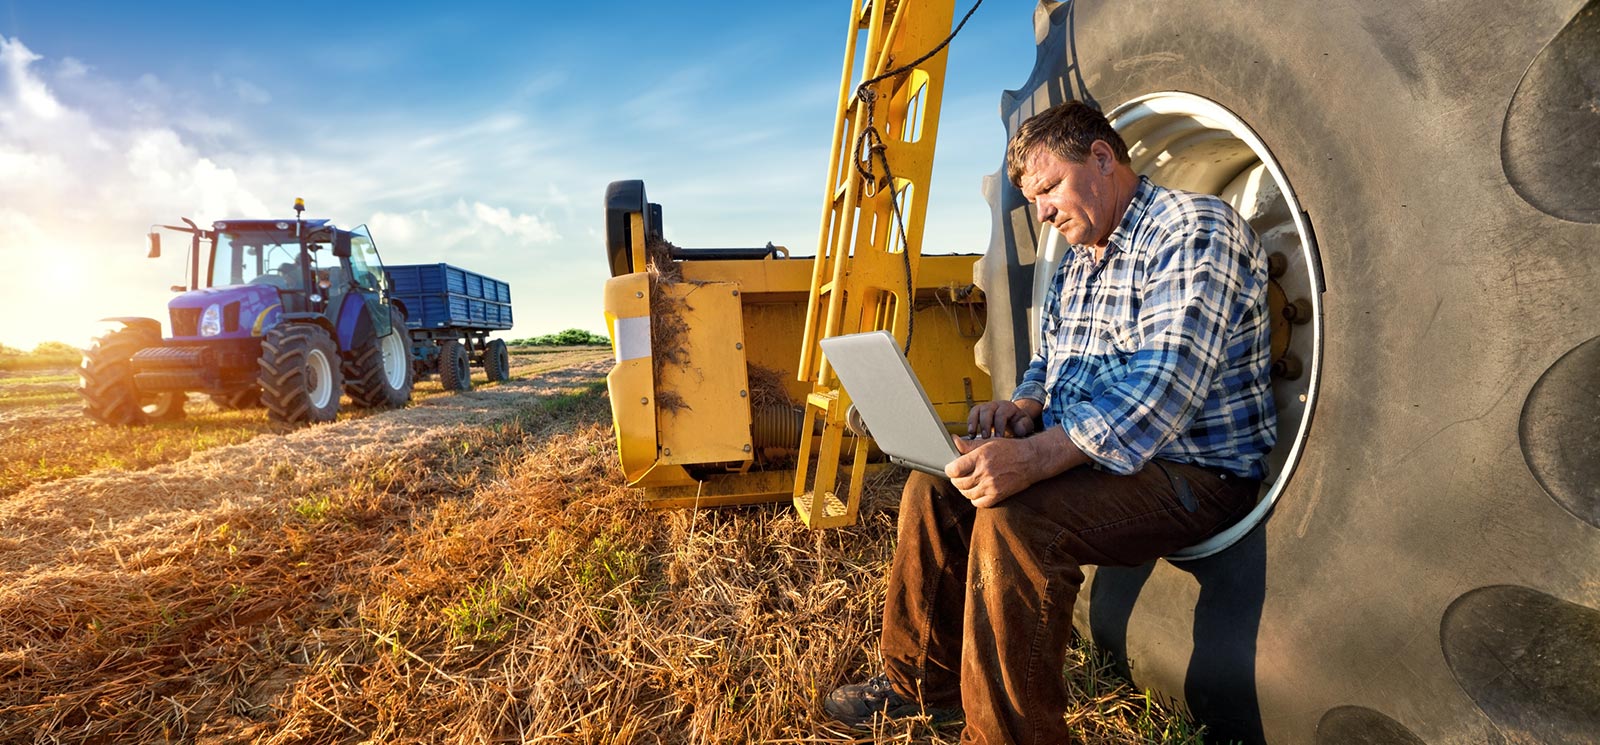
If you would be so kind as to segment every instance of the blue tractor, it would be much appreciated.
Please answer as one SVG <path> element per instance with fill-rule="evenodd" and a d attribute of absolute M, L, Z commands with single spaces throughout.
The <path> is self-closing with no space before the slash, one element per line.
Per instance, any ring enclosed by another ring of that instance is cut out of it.
<path fill-rule="evenodd" d="M 388 299 L 384 268 L 366 226 L 344 231 L 326 220 L 303 220 L 304 201 L 296 199 L 293 220 L 224 220 L 205 230 L 186 218 L 183 226 L 159 226 L 189 234 L 189 284 L 172 288 L 181 293 L 168 303 L 172 335 L 163 338 L 159 320 L 147 318 L 111 318 L 122 326 L 97 338 L 85 352 L 79 373 L 86 414 L 107 424 L 130 425 L 181 418 L 188 392 L 204 393 L 225 409 L 264 407 L 271 420 L 287 424 L 332 421 L 339 412 L 341 391 L 360 407 L 400 407 L 411 399 L 413 380 L 410 341 L 403 311 Z M 151 230 L 149 256 L 159 257 L 161 233 Z"/>

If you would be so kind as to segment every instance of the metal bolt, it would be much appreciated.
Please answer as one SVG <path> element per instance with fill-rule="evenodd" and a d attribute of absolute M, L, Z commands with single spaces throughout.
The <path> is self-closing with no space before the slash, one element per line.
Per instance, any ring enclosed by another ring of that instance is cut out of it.
<path fill-rule="evenodd" d="M 636 292 L 636 298 L 643 298 L 644 296 L 643 292 Z"/>
<path fill-rule="evenodd" d="M 747 444 L 743 446 L 743 452 L 747 453 L 751 452 L 752 448 L 751 445 Z"/>
<path fill-rule="evenodd" d="M 1286 354 L 1281 358 L 1273 362 L 1270 369 L 1273 376 L 1286 380 L 1297 380 L 1303 373 L 1303 367 L 1301 361 L 1292 354 Z"/>
<path fill-rule="evenodd" d="M 739 395 L 742 397 L 747 397 L 748 394 L 746 390 L 741 390 Z"/>
<path fill-rule="evenodd" d="M 733 296 L 737 296 L 740 295 L 739 290 L 735 289 L 731 291 Z"/>
<path fill-rule="evenodd" d="M 1286 273 L 1288 261 L 1286 256 L 1280 252 L 1274 252 L 1268 255 L 1268 271 L 1269 277 L 1275 279 L 1281 277 Z"/>
<path fill-rule="evenodd" d="M 1298 298 L 1286 304 L 1282 311 L 1283 316 L 1288 320 L 1297 325 L 1308 323 L 1312 320 L 1314 312 L 1310 302 L 1304 298 Z"/>
<path fill-rule="evenodd" d="M 649 403 L 649 399 L 646 397 L 642 398 L 641 399 L 641 404 L 646 405 L 650 404 Z"/>
<path fill-rule="evenodd" d="M 740 343 L 736 343 L 736 350 L 742 350 L 743 346 L 742 342 L 738 342 Z"/>
<path fill-rule="evenodd" d="M 663 448 L 663 452 L 662 450 L 664 456 L 670 456 L 671 454 L 670 448 Z"/>

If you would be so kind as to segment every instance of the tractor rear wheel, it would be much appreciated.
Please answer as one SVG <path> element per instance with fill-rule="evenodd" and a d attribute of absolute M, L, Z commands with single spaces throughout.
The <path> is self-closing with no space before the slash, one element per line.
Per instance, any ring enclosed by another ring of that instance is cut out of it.
<path fill-rule="evenodd" d="M 262 403 L 268 410 L 270 420 L 287 424 L 332 421 L 337 415 L 340 403 L 340 368 L 335 362 L 338 358 L 336 345 L 328 333 L 320 327 L 297 324 L 276 327 L 268 332 L 263 339 L 259 378 Z"/>
<path fill-rule="evenodd" d="M 509 354 L 506 343 L 501 339 L 490 340 L 485 350 L 484 365 L 488 380 L 492 382 L 503 382 L 510 379 L 510 369 Z"/>
<path fill-rule="evenodd" d="M 397 308 L 390 306 L 388 310 L 390 316 L 391 334 L 375 338 L 347 352 L 343 359 L 344 390 L 358 407 L 372 407 L 397 408 L 405 405 L 411 398 L 413 382 L 410 344 L 404 316 Z"/>
<path fill-rule="evenodd" d="M 140 350 L 160 344 L 160 335 L 145 328 L 129 326 L 97 337 L 85 352 L 80 367 L 80 394 L 84 399 L 84 410 L 87 415 L 103 423 L 128 426 L 182 418 L 185 395 L 180 392 L 141 395 L 134 383 L 131 357 Z"/>
<path fill-rule="evenodd" d="M 259 389 L 253 387 L 227 393 L 209 395 L 210 400 L 220 408 L 227 410 L 240 410 L 261 407 L 261 393 Z"/>
<path fill-rule="evenodd" d="M 446 391 L 462 391 L 471 390 L 472 386 L 470 366 L 470 354 L 467 348 L 457 340 L 451 339 L 441 343 L 438 368 L 441 385 Z"/>

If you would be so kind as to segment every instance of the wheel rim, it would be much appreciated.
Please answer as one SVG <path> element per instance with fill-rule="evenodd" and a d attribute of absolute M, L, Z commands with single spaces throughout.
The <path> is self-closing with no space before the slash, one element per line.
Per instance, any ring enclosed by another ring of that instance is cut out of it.
<path fill-rule="evenodd" d="M 1293 327 L 1282 316 L 1271 319 L 1276 329 L 1280 323 L 1290 330 L 1286 356 L 1298 361 L 1301 373 L 1292 380 L 1275 374 L 1272 383 L 1279 421 L 1277 444 L 1267 458 L 1268 476 L 1258 503 L 1249 515 L 1213 538 L 1167 557 L 1173 560 L 1197 559 L 1221 551 L 1236 542 L 1263 520 L 1282 493 L 1302 453 L 1317 397 L 1322 352 L 1323 316 L 1316 252 L 1309 223 L 1283 170 L 1259 136 L 1237 115 L 1213 101 L 1188 93 L 1164 92 L 1138 97 L 1114 109 L 1108 118 L 1129 145 L 1133 169 L 1164 186 L 1217 195 L 1228 201 L 1253 224 L 1268 254 L 1283 254 L 1283 273 L 1274 279 L 1288 301 L 1306 300 L 1312 312 Z"/>
<path fill-rule="evenodd" d="M 172 407 L 174 396 L 179 394 L 167 393 L 158 393 L 151 396 L 147 397 L 141 407 L 142 411 L 148 416 L 158 416 L 164 413 Z"/>
<path fill-rule="evenodd" d="M 308 352 L 306 363 L 306 384 L 311 405 L 318 409 L 326 407 L 329 403 L 333 394 L 332 371 L 330 360 L 324 351 L 319 349 L 313 349 Z"/>
<path fill-rule="evenodd" d="M 410 363 L 408 351 L 397 329 L 382 339 L 381 346 L 382 361 L 384 368 L 384 375 L 389 388 L 398 389 L 403 386 L 407 369 Z"/>

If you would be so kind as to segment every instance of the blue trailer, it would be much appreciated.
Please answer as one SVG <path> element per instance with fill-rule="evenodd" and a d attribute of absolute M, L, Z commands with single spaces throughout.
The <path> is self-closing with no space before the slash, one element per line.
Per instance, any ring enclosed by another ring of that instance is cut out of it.
<path fill-rule="evenodd" d="M 490 332 L 508 330 L 513 324 L 510 290 L 508 283 L 443 263 L 430 264 L 387 266 L 389 298 L 404 312 L 411 339 L 413 364 L 418 378 L 437 373 L 445 390 L 467 390 L 471 388 L 470 366 L 483 366 L 489 380 L 497 382 L 509 379 L 509 354 L 504 340 L 487 338 Z"/>

